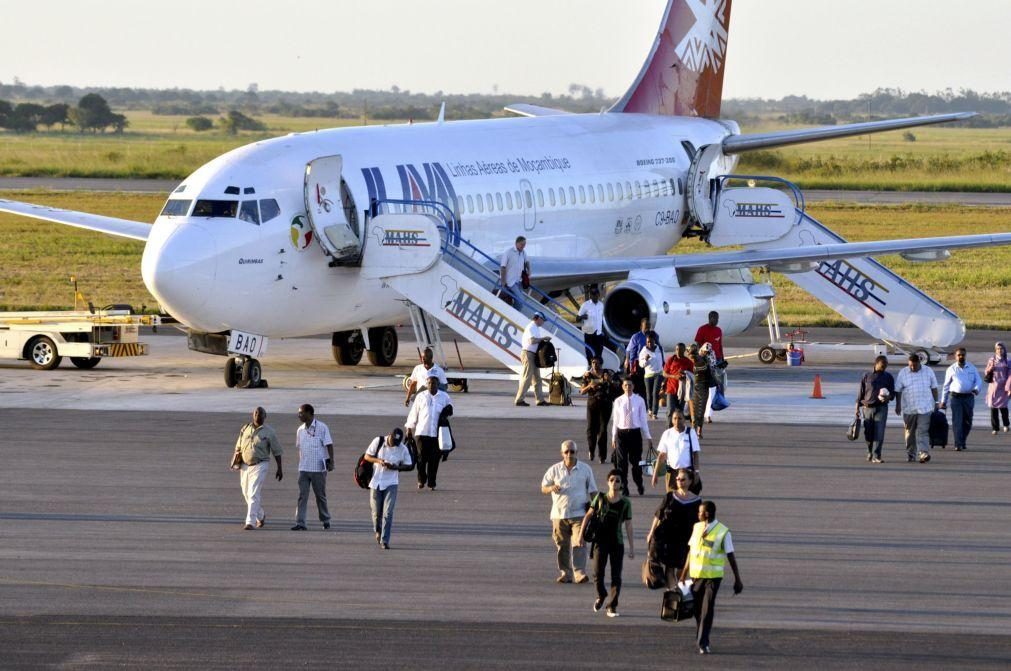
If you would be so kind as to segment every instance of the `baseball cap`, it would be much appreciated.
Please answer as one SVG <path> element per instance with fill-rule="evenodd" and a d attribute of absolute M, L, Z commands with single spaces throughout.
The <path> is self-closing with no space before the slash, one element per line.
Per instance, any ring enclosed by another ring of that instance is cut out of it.
<path fill-rule="evenodd" d="M 533 319 L 538 319 L 545 320 L 543 313 L 539 312 L 535 312 L 533 316 Z"/>

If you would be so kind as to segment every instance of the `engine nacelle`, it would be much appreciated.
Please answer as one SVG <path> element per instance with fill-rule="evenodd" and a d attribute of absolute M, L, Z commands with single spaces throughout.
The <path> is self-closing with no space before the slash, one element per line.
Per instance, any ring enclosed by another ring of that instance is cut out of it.
<path fill-rule="evenodd" d="M 767 315 L 773 292 L 767 284 L 698 282 L 681 287 L 665 285 L 649 279 L 632 279 L 617 286 L 609 291 L 604 302 L 604 320 L 606 329 L 618 342 L 625 343 L 639 329 L 641 319 L 647 317 L 661 338 L 663 348 L 669 352 L 677 342 L 692 343 L 698 328 L 707 322 L 709 312 L 715 310 L 720 314 L 719 324 L 725 336 L 736 335 L 759 323 Z"/>

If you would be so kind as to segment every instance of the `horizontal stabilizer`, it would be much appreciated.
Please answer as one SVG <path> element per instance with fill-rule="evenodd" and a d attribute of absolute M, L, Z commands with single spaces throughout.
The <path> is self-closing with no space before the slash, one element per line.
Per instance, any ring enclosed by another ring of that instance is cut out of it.
<path fill-rule="evenodd" d="M 564 115 L 571 114 L 569 112 L 552 108 L 523 103 L 517 103 L 505 107 L 504 110 L 517 115 L 527 117 L 535 117 Z"/>
<path fill-rule="evenodd" d="M 804 143 L 896 130 L 913 127 L 968 119 L 977 115 L 973 112 L 954 113 L 830 126 L 807 129 L 754 134 L 731 135 L 725 138 L 722 144 L 724 154 L 730 154 L 763 149 L 768 149 Z"/>
<path fill-rule="evenodd" d="M 146 241 L 151 229 L 151 225 L 146 223 L 32 204 L 7 200 L 0 200 L 0 211 L 67 225 L 108 234 L 137 240 Z"/>

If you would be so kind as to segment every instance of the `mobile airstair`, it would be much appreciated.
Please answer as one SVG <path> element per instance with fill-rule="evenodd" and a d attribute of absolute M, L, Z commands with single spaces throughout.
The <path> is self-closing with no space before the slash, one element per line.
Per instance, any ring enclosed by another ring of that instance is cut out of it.
<path fill-rule="evenodd" d="M 566 319 L 576 315 L 533 286 L 518 305 L 510 305 L 495 294 L 499 284 L 499 268 L 496 260 L 460 236 L 460 228 L 453 212 L 442 203 L 431 201 L 388 200 L 377 203 L 377 214 L 368 221 L 361 265 L 363 277 L 380 280 L 408 300 L 416 335 L 428 343 L 439 345 L 437 329 L 433 332 L 430 315 L 515 372 L 521 372 L 522 333 L 537 311 L 545 316 L 543 328 L 551 337 L 556 351 L 559 371 L 568 377 L 579 375 L 586 370 L 586 351 L 582 331 Z M 619 355 L 606 348 L 603 353 L 604 368 L 618 370 L 620 363 Z"/>

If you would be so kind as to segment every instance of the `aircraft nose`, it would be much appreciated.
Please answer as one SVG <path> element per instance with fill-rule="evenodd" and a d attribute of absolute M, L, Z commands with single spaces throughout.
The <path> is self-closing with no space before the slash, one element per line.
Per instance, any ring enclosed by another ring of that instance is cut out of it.
<path fill-rule="evenodd" d="M 208 302 L 216 274 L 216 246 L 212 235 L 200 225 L 188 223 L 175 226 L 154 226 L 146 244 L 142 260 L 142 277 L 148 289 L 164 308 L 175 317 L 195 326 L 203 321 L 196 312 Z"/>

